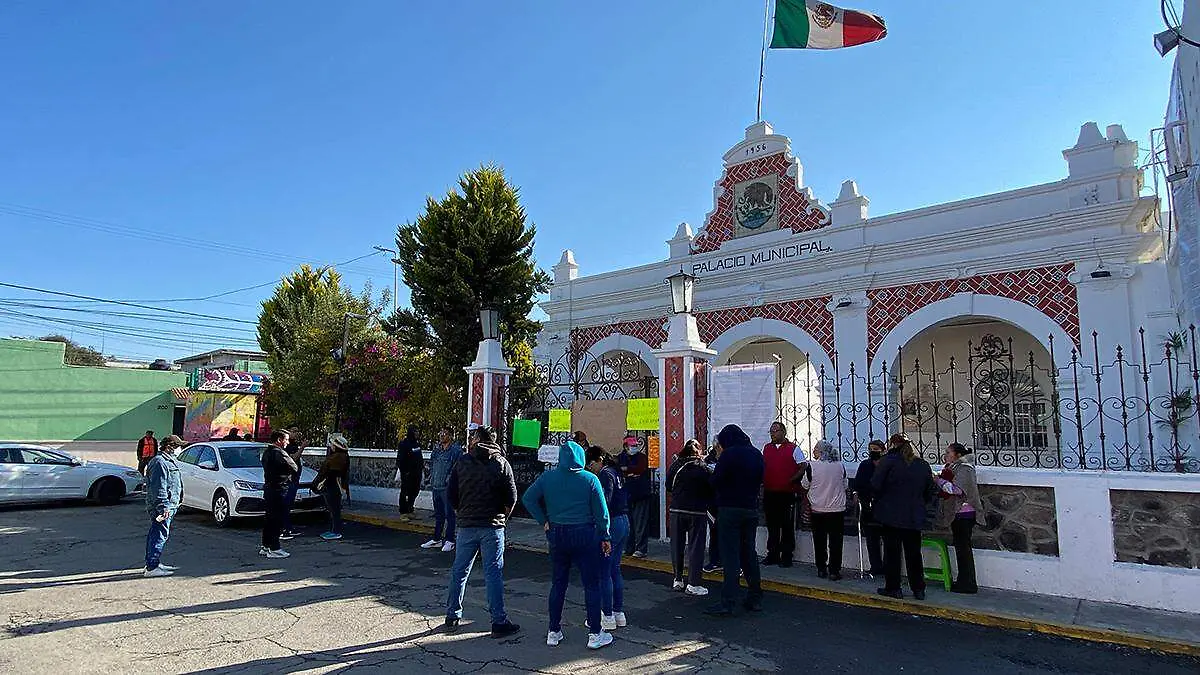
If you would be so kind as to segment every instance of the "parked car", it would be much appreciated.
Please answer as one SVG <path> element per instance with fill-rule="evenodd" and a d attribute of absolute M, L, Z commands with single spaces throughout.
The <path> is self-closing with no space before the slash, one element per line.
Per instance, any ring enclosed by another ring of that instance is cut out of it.
<path fill-rule="evenodd" d="M 240 441 L 204 441 L 187 446 L 178 457 L 183 485 L 182 506 L 212 513 L 213 522 L 221 526 L 228 525 L 232 518 L 264 515 L 263 491 L 264 476 L 260 459 L 266 444 Z M 323 498 L 312 490 L 312 483 L 316 476 L 316 471 L 303 467 L 293 512 L 319 511 L 324 508 Z"/>
<path fill-rule="evenodd" d="M 0 502 L 6 503 L 69 500 L 91 500 L 107 505 L 116 504 L 126 496 L 145 492 L 144 477 L 136 470 L 125 466 L 84 460 L 67 452 L 40 445 L 0 442 Z"/>

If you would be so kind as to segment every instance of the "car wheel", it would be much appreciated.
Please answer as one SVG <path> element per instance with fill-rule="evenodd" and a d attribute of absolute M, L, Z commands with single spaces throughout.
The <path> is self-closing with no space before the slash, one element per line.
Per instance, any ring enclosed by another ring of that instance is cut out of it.
<path fill-rule="evenodd" d="M 117 479 L 109 477 L 102 479 L 93 487 L 91 492 L 93 499 L 104 505 L 113 505 L 119 502 L 125 495 L 125 488 L 123 482 Z"/>
<path fill-rule="evenodd" d="M 230 521 L 231 509 L 229 499 L 226 493 L 222 490 L 218 490 L 214 497 L 212 505 L 212 517 L 215 524 L 222 527 L 228 525 Z"/>

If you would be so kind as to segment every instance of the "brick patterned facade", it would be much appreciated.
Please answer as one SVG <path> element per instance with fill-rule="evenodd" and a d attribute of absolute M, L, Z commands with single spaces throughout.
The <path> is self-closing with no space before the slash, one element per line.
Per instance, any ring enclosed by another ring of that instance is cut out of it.
<path fill-rule="evenodd" d="M 666 437 L 663 442 L 661 465 L 665 467 L 682 449 L 683 445 L 686 440 L 684 430 L 684 378 L 683 357 L 670 357 L 665 360 L 665 370 L 666 382 L 663 388 L 665 395 L 665 427 Z"/>
<path fill-rule="evenodd" d="M 505 404 L 505 395 L 508 376 L 500 374 L 493 374 L 491 380 L 491 393 L 492 413 L 491 418 L 485 423 L 496 428 L 505 422 L 506 413 Z"/>
<path fill-rule="evenodd" d="M 471 406 L 470 419 L 472 423 L 479 424 L 483 424 L 484 408 L 484 377 L 482 373 L 473 373 L 471 376 Z"/>
<path fill-rule="evenodd" d="M 1073 264 L 1067 264 L 1007 272 L 870 290 L 867 295 L 871 303 L 868 309 L 868 352 L 871 357 L 889 333 L 905 318 L 916 310 L 959 293 L 970 292 L 1007 298 L 1027 304 L 1037 309 L 1059 325 L 1073 340 L 1077 348 L 1080 344 L 1080 322 L 1076 288 L 1067 277 L 1073 270 Z"/>
<path fill-rule="evenodd" d="M 708 447 L 708 362 L 701 360 L 696 360 L 693 364 L 695 431 L 695 437 L 701 444 L 703 449 Z"/>
<path fill-rule="evenodd" d="M 798 326 L 808 333 L 831 355 L 834 349 L 833 316 L 826 308 L 831 296 L 753 306 L 718 310 L 696 314 L 700 337 L 709 344 L 730 328 L 754 318 L 775 319 Z M 577 352 L 587 351 L 603 338 L 616 333 L 637 337 L 655 349 L 666 340 L 667 334 L 664 328 L 665 318 L 655 318 L 576 328 L 571 333 L 572 345 Z"/>
<path fill-rule="evenodd" d="M 780 152 L 752 161 L 727 168 L 717 184 L 724 190 L 718 198 L 713 212 L 705 223 L 704 230 L 693 242 L 692 253 L 705 253 L 718 250 L 722 243 L 733 238 L 735 232 L 734 217 L 734 186 L 750 179 L 774 173 L 779 176 L 777 200 L 780 228 L 789 227 L 795 232 L 811 231 L 829 225 L 829 216 L 823 209 L 798 190 L 795 179 L 787 173 L 791 163 L 786 153 Z"/>

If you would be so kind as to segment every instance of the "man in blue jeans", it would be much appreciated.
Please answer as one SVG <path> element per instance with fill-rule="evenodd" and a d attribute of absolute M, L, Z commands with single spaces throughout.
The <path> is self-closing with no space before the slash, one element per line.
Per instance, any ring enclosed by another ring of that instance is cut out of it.
<path fill-rule="evenodd" d="M 151 522 L 147 536 L 144 578 L 168 577 L 174 574 L 176 567 L 161 563 L 162 552 L 169 537 L 172 520 L 180 505 L 182 490 L 181 474 L 174 456 L 184 444 L 181 438 L 175 435 L 166 436 L 158 447 L 157 453 L 146 466 L 147 487 L 146 492 L 146 506 Z"/>
<path fill-rule="evenodd" d="M 447 495 L 451 508 L 458 512 L 458 524 L 456 554 L 450 574 L 445 629 L 451 631 L 457 628 L 462 617 L 466 583 L 477 553 L 483 557 L 488 604 L 491 617 L 491 636 L 498 639 L 519 632 L 519 626 L 509 621 L 505 611 L 503 589 L 503 573 L 506 522 L 516 504 L 517 492 L 513 471 L 497 443 L 494 430 L 488 427 L 479 427 L 474 431 L 471 452 L 459 458 L 452 467 L 447 482 Z"/>
<path fill-rule="evenodd" d="M 549 629 L 546 643 L 556 647 L 564 637 L 561 628 L 562 611 L 572 566 L 578 567 L 584 588 L 588 631 L 588 649 L 599 649 L 612 643 L 612 635 L 602 628 L 600 587 L 601 557 L 611 555 L 610 519 L 601 484 L 597 476 L 584 470 L 585 456 L 583 448 L 572 440 L 560 448 L 558 465 L 555 469 L 543 472 L 523 496 L 522 501 L 532 518 L 545 527 L 552 567 L 552 581 L 549 598 Z"/>
<path fill-rule="evenodd" d="M 455 511 L 449 502 L 447 489 L 449 477 L 456 462 L 462 454 L 462 449 L 458 444 L 453 442 L 453 430 L 449 427 L 443 427 L 439 434 L 439 442 L 432 445 L 429 465 L 430 481 L 435 520 L 435 526 L 432 539 L 420 546 L 425 549 L 441 548 L 445 553 L 454 550 L 456 519 Z"/>
<path fill-rule="evenodd" d="M 718 515 L 719 544 L 724 571 L 721 602 L 705 610 L 706 614 L 717 616 L 731 616 L 740 592 L 739 578 L 743 570 L 749 590 L 743 605 L 748 611 L 762 611 L 762 593 L 759 566 L 755 544 L 758 521 L 758 495 L 763 483 L 764 461 L 762 453 L 752 445 L 748 436 L 736 425 L 731 424 L 720 430 L 716 450 L 718 459 L 712 478 Z"/>

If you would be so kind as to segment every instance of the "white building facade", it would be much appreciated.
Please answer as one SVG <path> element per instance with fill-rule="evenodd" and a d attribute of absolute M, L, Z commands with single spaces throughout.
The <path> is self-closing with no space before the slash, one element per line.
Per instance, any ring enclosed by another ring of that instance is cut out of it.
<path fill-rule="evenodd" d="M 989 525 L 977 537 L 981 584 L 1192 611 L 1177 594 L 1200 598 L 1200 484 L 1192 474 L 1199 470 L 1194 333 L 1180 321 L 1179 287 L 1167 266 L 1156 197 L 1144 195 L 1137 146 L 1118 125 L 1083 124 L 1074 145 L 1062 151 L 1066 174 L 1060 181 L 879 217 L 869 216 L 869 200 L 850 179 L 828 205 L 811 193 L 788 139 L 762 121 L 725 154 L 712 209 L 698 230 L 679 224 L 660 262 L 600 274 L 580 275 L 586 257 L 566 250 L 557 266 L 535 357 L 543 363 L 631 362 L 638 378 L 654 378 L 662 419 L 659 435 L 665 464 L 690 436 L 709 443 L 712 370 L 733 364 L 759 363 L 775 367 L 775 416 L 802 447 L 826 437 L 838 447 L 852 472 L 870 439 L 906 432 L 933 464 L 947 442 L 958 441 L 974 449 L 990 507 Z M 691 324 L 673 317 L 665 278 L 682 270 L 698 278 Z M 1188 521 L 1136 533 L 1134 522 L 1160 507 Z M 764 441 L 766 429 L 746 429 L 756 441 Z"/>

